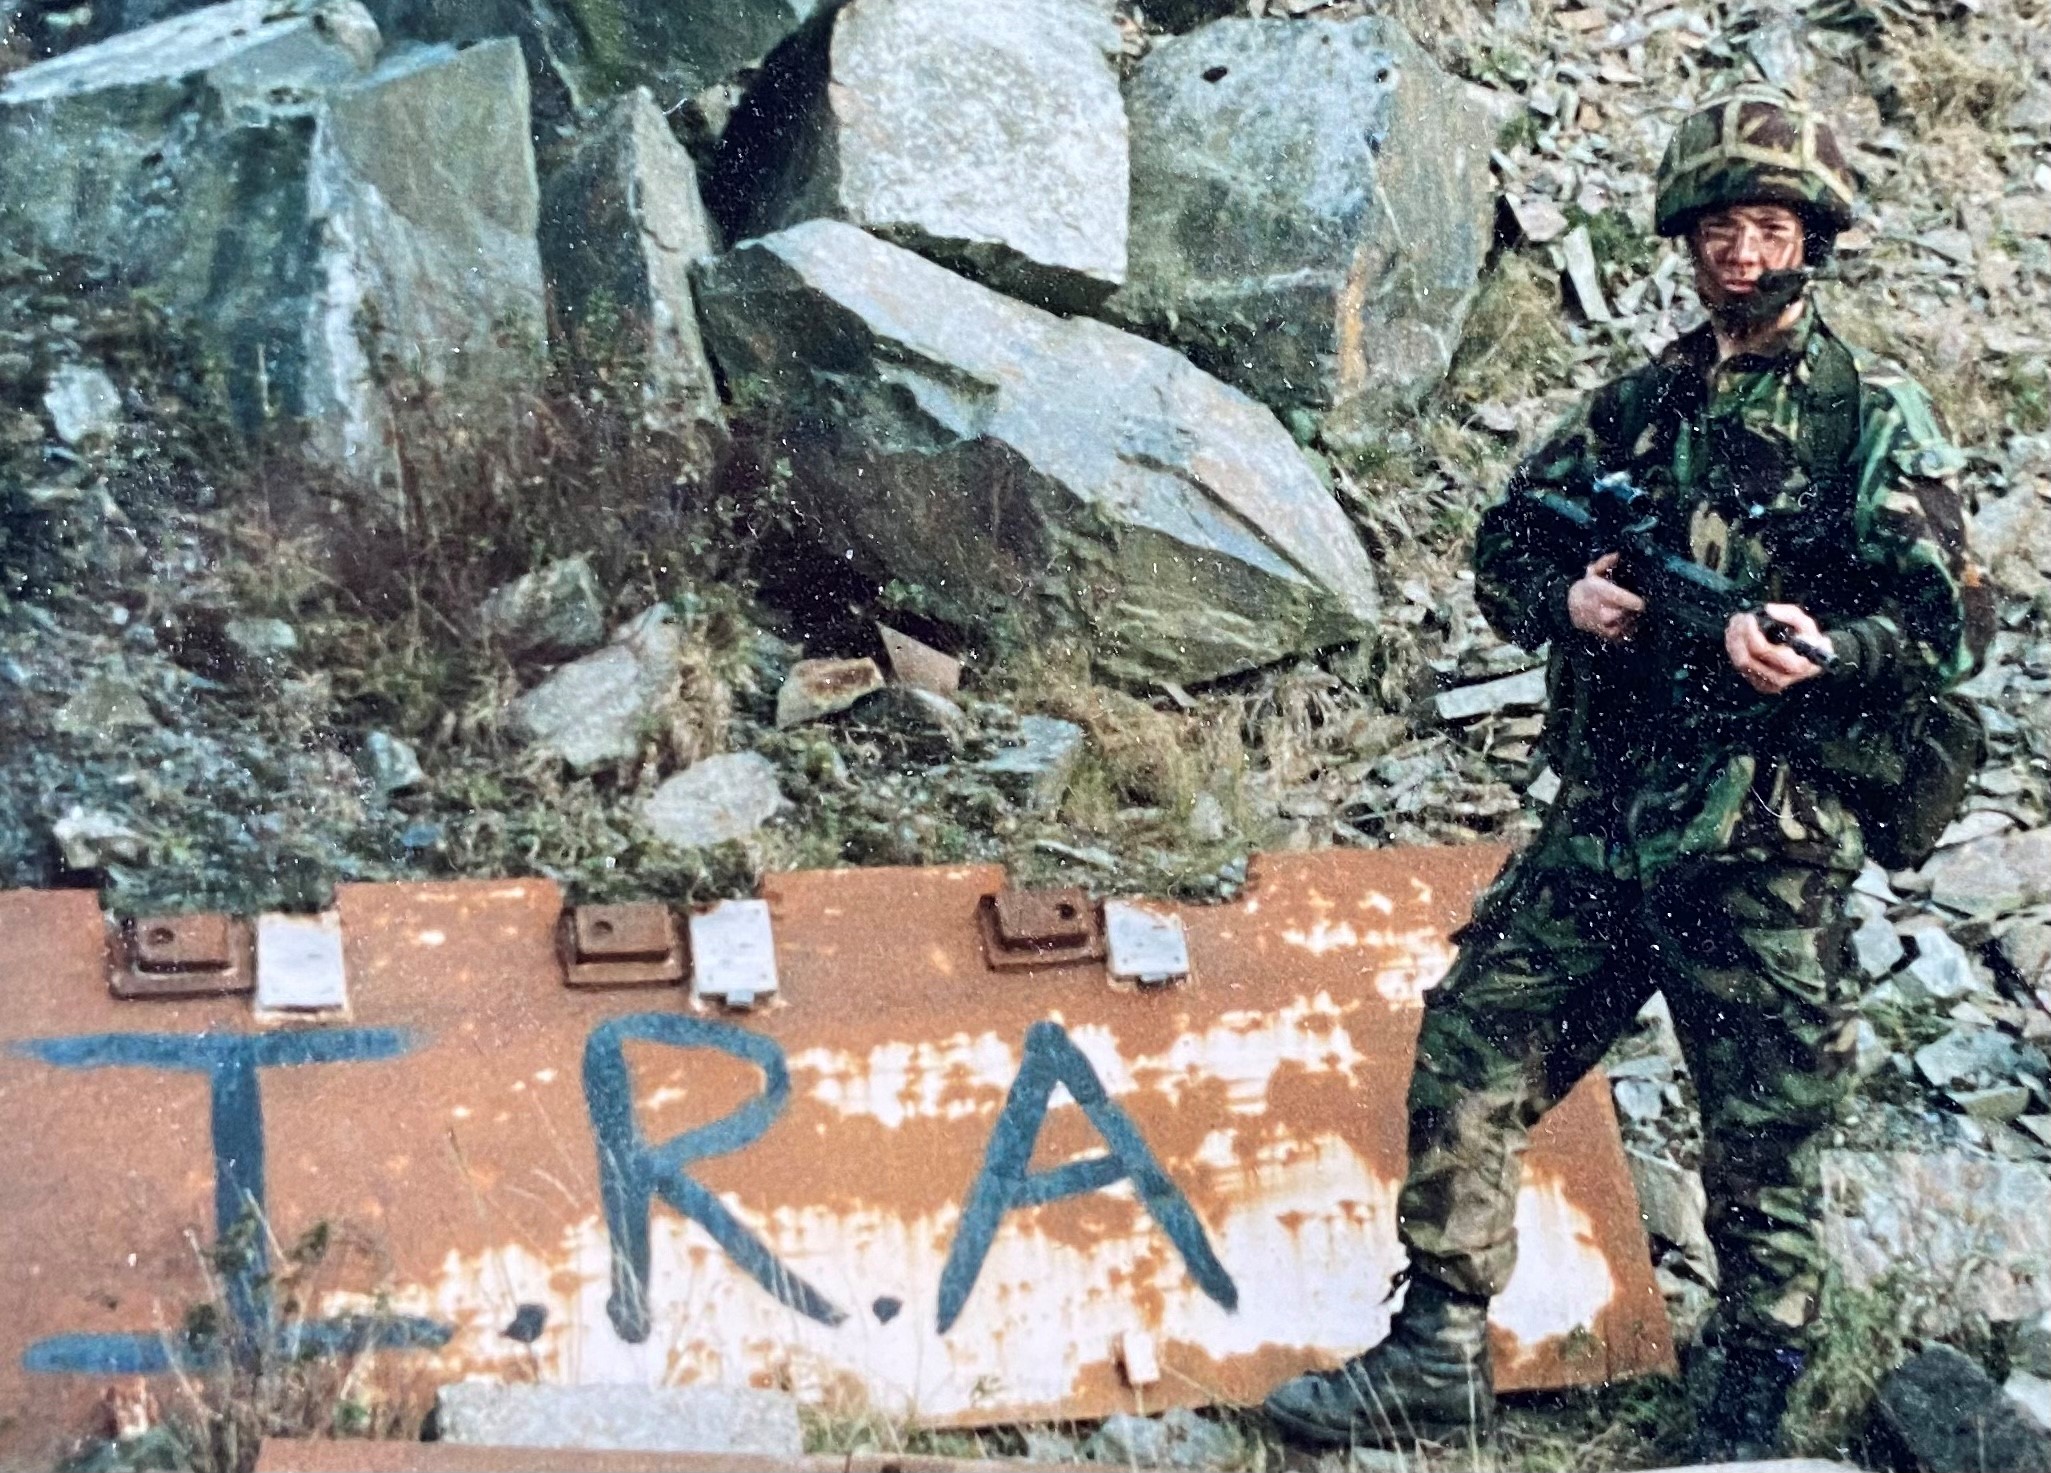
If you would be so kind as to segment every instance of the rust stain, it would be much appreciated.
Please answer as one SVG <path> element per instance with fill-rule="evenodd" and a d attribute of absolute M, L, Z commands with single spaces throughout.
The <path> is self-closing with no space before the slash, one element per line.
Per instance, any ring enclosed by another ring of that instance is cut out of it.
<path fill-rule="evenodd" d="M 979 903 L 1005 883 L 995 867 L 805 872 L 768 879 L 783 990 L 771 1008 L 745 1016 L 694 1012 L 685 989 L 643 994 L 565 989 L 555 951 L 560 895 L 544 880 L 345 887 L 339 896 L 356 1031 L 386 1037 L 385 1056 L 260 1068 L 265 1207 L 281 1243 L 323 1223 L 377 1247 L 334 1266 L 319 1314 L 358 1312 L 379 1304 L 447 1332 L 446 1344 L 391 1357 L 419 1384 L 474 1373 L 575 1381 L 770 1383 L 962 1425 L 1133 1408 L 1115 1358 L 1121 1335 L 1145 1330 L 1159 1345 L 1164 1377 L 1146 1404 L 1253 1401 L 1286 1375 L 1354 1353 L 1384 1332 L 1404 1143 L 1403 1103 L 1422 996 L 1452 956 L 1447 938 L 1503 857 L 1493 848 L 1261 857 L 1236 904 L 1181 910 L 1196 974 L 1155 994 L 1112 989 L 1100 963 L 997 972 L 984 964 Z M 192 1071 L 53 1066 L 54 1041 L 111 1033 L 253 1034 L 246 998 L 119 1002 L 107 993 L 105 927 L 89 894 L 0 894 L 0 985 L 13 1000 L 0 1032 L 0 1233 L 29 1248 L 0 1267 L 13 1307 L 0 1360 L 0 1463 L 61 1436 L 92 1402 L 94 1377 L 24 1370 L 55 1338 L 173 1327 L 205 1293 L 187 1236 L 212 1237 L 215 1189 L 208 1078 Z M 1605 1088 L 1590 1079 L 1536 1133 L 1519 1210 L 1525 1262 L 1494 1317 L 1504 1389 L 1569 1384 L 1669 1368 L 1672 1354 Z M 600 1168 L 609 1057 L 627 1086 L 616 1103 L 654 1178 L 681 1162 L 685 1212 L 657 1197 L 648 1207 L 644 1324 L 622 1324 L 605 1190 L 633 1176 Z M 1019 1084 L 1063 1047 L 1078 1086 L 1123 1116 L 1188 1209 L 1174 1235 L 1130 1181 L 1089 1176 L 1107 1141 L 1065 1083 Z M 976 1206 L 995 1138 L 1024 1153 L 1016 1168 L 1075 1191 L 999 1212 Z M 545 1311 L 531 1344 L 504 1334 L 526 1305 Z M 1020 1135 L 1018 1095 L 1047 1104 L 1037 1134 Z M 982 1232 L 987 1245 L 964 1293 L 963 1244 Z M 744 1272 L 735 1227 L 771 1268 Z"/>

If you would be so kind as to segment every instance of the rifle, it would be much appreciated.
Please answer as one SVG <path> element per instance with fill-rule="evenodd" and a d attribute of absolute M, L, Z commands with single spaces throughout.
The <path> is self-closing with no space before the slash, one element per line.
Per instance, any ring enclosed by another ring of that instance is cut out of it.
<path fill-rule="evenodd" d="M 1834 654 L 1800 635 L 1793 627 L 1770 615 L 1736 583 L 1713 570 L 1658 545 L 1654 535 L 1659 524 L 1649 495 L 1624 473 L 1613 473 L 1594 480 L 1587 509 L 1547 491 L 1528 493 L 1531 504 L 1551 519 L 1547 530 L 1576 543 L 1588 562 L 1612 552 L 1619 553 L 1627 575 L 1621 582 L 1646 600 L 1648 616 L 1668 622 L 1689 634 L 1720 642 L 1732 614 L 1751 613 L 1767 639 L 1826 669 L 1835 663 Z"/>

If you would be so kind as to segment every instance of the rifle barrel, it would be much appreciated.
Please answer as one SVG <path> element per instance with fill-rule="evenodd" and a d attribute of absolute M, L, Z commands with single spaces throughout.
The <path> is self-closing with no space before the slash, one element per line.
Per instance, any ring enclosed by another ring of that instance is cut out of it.
<path fill-rule="evenodd" d="M 1803 658 L 1826 670 L 1835 664 L 1837 658 L 1832 651 L 1822 648 L 1796 632 L 1791 626 L 1761 611 L 1756 617 L 1762 631 L 1770 641 L 1785 646 Z"/>

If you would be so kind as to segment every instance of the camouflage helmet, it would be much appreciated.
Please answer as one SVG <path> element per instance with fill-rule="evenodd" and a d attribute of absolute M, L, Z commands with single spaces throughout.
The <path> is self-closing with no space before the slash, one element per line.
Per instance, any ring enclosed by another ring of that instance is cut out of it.
<path fill-rule="evenodd" d="M 1797 210 L 1811 230 L 1830 238 L 1850 226 L 1856 190 L 1853 177 L 1831 129 L 1823 120 L 1776 91 L 1745 87 L 1701 108 L 1684 120 L 1670 140 L 1658 173 L 1654 221 L 1658 235 L 1670 237 L 1685 234 L 1702 213 L 1741 204 L 1781 204 Z"/>

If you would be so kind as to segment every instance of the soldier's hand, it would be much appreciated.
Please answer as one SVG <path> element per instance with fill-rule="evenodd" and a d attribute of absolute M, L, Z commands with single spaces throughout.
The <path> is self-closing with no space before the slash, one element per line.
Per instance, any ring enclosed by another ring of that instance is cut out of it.
<path fill-rule="evenodd" d="M 1634 633 L 1638 617 L 1645 607 L 1643 599 L 1609 579 L 1619 560 L 1619 553 L 1609 553 L 1589 564 L 1583 576 L 1570 587 L 1567 604 L 1570 621 L 1576 629 L 1607 642 L 1627 641 Z"/>
<path fill-rule="evenodd" d="M 1787 646 L 1770 641 L 1752 613 L 1740 613 L 1731 618 L 1725 630 L 1725 646 L 1732 665 L 1754 689 L 1764 694 L 1780 694 L 1792 686 L 1821 673 L 1819 667 Z M 1765 612 L 1820 649 L 1831 650 L 1830 642 L 1806 611 L 1792 604 L 1766 603 Z"/>

